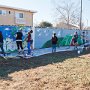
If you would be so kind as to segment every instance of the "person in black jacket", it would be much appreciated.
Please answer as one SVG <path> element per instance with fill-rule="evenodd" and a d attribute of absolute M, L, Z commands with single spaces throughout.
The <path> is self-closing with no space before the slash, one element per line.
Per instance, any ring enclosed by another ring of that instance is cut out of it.
<path fill-rule="evenodd" d="M 16 33 L 16 42 L 18 51 L 20 54 L 20 48 L 22 51 L 23 52 L 22 40 L 23 34 L 22 33 L 22 29 L 20 30 Z"/>
<path fill-rule="evenodd" d="M 55 32 L 52 38 L 52 53 L 55 52 L 56 52 L 56 47 L 58 39 L 56 35 L 56 34 Z"/>
<path fill-rule="evenodd" d="M 3 47 L 3 36 L 1 30 L 0 32 L 0 47 L 4 56 L 5 56 L 5 53 Z"/>
<path fill-rule="evenodd" d="M 74 47 L 75 45 L 74 49 L 79 49 L 77 48 L 78 44 L 78 34 L 79 33 L 75 32 L 73 38 L 74 36 Z"/>
<path fill-rule="evenodd" d="M 85 38 L 85 32 L 82 32 L 82 36 L 83 44 L 85 44 L 85 40 L 86 36 Z"/>

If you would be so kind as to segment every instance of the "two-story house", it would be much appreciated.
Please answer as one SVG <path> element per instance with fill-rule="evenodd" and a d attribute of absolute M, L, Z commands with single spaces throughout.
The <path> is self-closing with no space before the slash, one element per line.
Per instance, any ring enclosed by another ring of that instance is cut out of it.
<path fill-rule="evenodd" d="M 33 14 L 36 12 L 34 11 L 33 11 L 25 9 L 17 8 L 6 6 L 0 5 L 0 25 L 20 25 L 29 26 L 33 26 Z"/>

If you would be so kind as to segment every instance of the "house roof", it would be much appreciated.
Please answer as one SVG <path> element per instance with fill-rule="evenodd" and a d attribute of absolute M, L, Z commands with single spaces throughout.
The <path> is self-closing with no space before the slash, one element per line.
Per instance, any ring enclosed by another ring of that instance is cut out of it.
<path fill-rule="evenodd" d="M 90 30 L 90 27 L 86 27 L 85 30 Z"/>
<path fill-rule="evenodd" d="M 1 8 L 7 8 L 16 10 L 27 11 L 32 13 L 36 13 L 37 12 L 32 10 L 20 8 L 8 6 L 4 5 L 0 5 Z"/>
<path fill-rule="evenodd" d="M 73 29 L 74 28 L 79 29 L 79 27 L 75 25 L 69 24 L 67 24 L 63 22 L 59 22 L 56 26 L 62 28 L 68 28 Z"/>

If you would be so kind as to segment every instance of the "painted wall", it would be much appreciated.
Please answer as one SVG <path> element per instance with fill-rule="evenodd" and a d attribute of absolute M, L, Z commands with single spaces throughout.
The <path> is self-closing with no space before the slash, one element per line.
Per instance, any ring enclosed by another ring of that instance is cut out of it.
<path fill-rule="evenodd" d="M 27 35 L 28 31 L 30 31 L 31 27 L 15 26 L 0 26 L 0 31 L 2 31 L 4 39 L 4 50 L 8 52 L 11 51 L 9 52 L 17 50 L 16 43 L 16 39 L 15 38 L 16 32 L 22 28 L 23 32 L 23 46 L 26 47 L 27 45 L 26 41 L 24 41 L 24 40 Z"/>
<path fill-rule="evenodd" d="M 34 48 L 39 49 L 37 48 L 42 48 L 45 43 L 49 40 L 51 40 L 53 33 L 57 33 L 56 34 L 58 38 L 63 37 L 65 37 L 67 35 L 73 35 L 75 31 L 79 32 L 77 33 L 80 34 L 80 30 L 68 30 L 57 28 L 58 29 L 54 28 L 32 28 L 33 30 L 33 44 Z M 5 51 L 11 51 L 9 52 L 17 50 L 15 36 L 16 32 L 21 28 L 23 29 L 23 45 L 25 49 L 27 46 L 27 42 L 25 41 L 24 40 L 27 35 L 28 31 L 32 30 L 31 29 L 31 27 L 27 26 L 29 27 L 19 26 L 11 26 L 3 25 L 5 26 L 0 26 L 0 31 L 2 31 L 4 39 L 4 47 Z M 88 36 L 88 40 L 90 41 L 90 31 L 89 30 L 85 30 L 86 35 Z M 81 33 L 83 32 L 82 30 Z"/>
<path fill-rule="evenodd" d="M 52 35 L 55 31 L 58 37 L 61 37 L 62 30 L 49 28 L 35 28 L 35 34 L 34 43 L 35 41 L 34 46 L 36 48 L 42 48 L 42 47 L 46 41 L 50 40 L 52 37 Z"/>
<path fill-rule="evenodd" d="M 81 31 L 81 35 L 83 31 L 77 30 L 69 30 L 57 28 L 56 29 L 54 28 L 35 28 L 35 32 L 34 43 L 34 47 L 37 48 L 42 48 L 45 43 L 52 38 L 52 34 L 55 32 L 58 38 L 63 37 L 65 37 L 67 35 L 73 35 L 75 31 L 76 32 L 77 31 L 79 35 Z M 90 31 L 88 30 L 83 30 L 88 33 L 86 34 L 88 37 L 89 40 L 90 38 Z"/>

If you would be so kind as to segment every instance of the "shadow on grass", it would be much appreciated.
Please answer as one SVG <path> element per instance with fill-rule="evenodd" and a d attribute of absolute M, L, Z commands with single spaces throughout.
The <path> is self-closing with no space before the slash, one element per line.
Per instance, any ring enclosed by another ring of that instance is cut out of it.
<path fill-rule="evenodd" d="M 15 59 L 9 58 L 6 60 L 5 60 L 2 58 L 0 58 L 0 78 L 5 79 L 13 80 L 12 79 L 12 78 L 7 75 L 16 71 L 24 70 L 32 68 L 34 68 L 38 67 L 43 66 L 54 63 L 62 62 L 69 58 L 72 58 L 77 57 L 81 55 L 90 53 L 90 49 L 86 50 L 88 51 L 84 50 L 85 51 L 81 54 L 77 54 L 77 51 L 67 51 L 55 53 L 48 54 L 36 57 L 30 58 L 31 59 L 26 59 L 20 58 L 22 59 L 17 59 L 13 58 Z"/>

